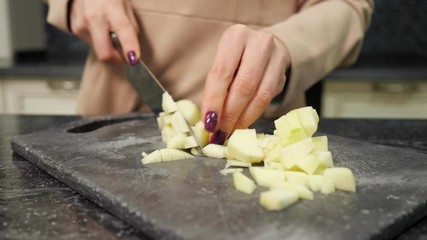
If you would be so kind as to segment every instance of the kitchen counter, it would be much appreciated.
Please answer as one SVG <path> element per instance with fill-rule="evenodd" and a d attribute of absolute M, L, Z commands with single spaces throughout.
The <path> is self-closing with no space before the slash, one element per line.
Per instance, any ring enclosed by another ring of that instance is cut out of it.
<path fill-rule="evenodd" d="M 326 76 L 326 79 L 343 80 L 374 80 L 378 81 L 401 80 L 427 80 L 427 70 L 426 59 L 422 57 L 394 56 L 361 56 L 357 62 L 352 67 L 341 68 L 337 69 Z M 85 63 L 87 52 L 83 51 L 79 51 L 62 53 L 57 52 L 35 53 L 23 53 L 16 56 L 16 64 L 12 68 L 0 69 L 0 78 L 32 76 L 51 77 L 55 77 L 59 78 L 70 77 L 80 79 Z"/>
<path fill-rule="evenodd" d="M 41 52 L 39 53 L 23 53 L 16 56 L 15 65 L 9 68 L 0 68 L 0 78 L 9 79 L 16 79 L 16 77 L 45 77 L 62 79 L 65 78 L 69 79 L 70 78 L 80 79 L 86 59 L 86 52 L 75 52 L 63 54 L 59 53 Z"/>
<path fill-rule="evenodd" d="M 44 172 L 21 157 L 12 153 L 10 146 L 10 139 L 15 136 L 60 125 L 81 118 L 74 116 L 36 116 L 0 115 L 0 239 L 147 239 L 144 235 L 113 216 Z M 406 148 L 411 148 L 427 154 L 427 137 L 425 133 L 427 129 L 427 121 L 413 120 L 399 120 L 321 119 L 319 132 L 354 138 L 360 140 Z M 425 239 L 427 235 L 427 216 L 397 238 L 399 239 Z M 271 125 L 271 121 L 260 121 L 257 126 L 266 131 Z"/>

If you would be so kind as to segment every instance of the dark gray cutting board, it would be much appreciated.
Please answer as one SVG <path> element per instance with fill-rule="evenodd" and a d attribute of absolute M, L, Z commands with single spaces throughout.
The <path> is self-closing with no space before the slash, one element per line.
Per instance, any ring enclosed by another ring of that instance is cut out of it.
<path fill-rule="evenodd" d="M 171 239 L 360 239 L 389 238 L 397 235 L 427 213 L 427 155 L 414 151 L 372 144 L 329 135 L 330 147 L 337 166 L 345 166 L 354 170 L 357 180 L 357 193 L 337 192 L 327 196 L 316 193 L 314 201 L 303 201 L 281 212 L 267 212 L 258 205 L 258 195 L 264 189 L 258 188 L 254 195 L 246 195 L 236 191 L 233 186 L 231 176 L 224 177 L 218 173 L 224 166 L 224 160 L 200 158 L 143 166 L 140 161 L 142 151 L 148 152 L 163 147 L 155 119 L 147 115 L 130 115 L 119 117 L 75 122 L 62 127 L 16 137 L 12 142 L 13 150 L 61 181 L 130 224 L 154 238 Z"/>

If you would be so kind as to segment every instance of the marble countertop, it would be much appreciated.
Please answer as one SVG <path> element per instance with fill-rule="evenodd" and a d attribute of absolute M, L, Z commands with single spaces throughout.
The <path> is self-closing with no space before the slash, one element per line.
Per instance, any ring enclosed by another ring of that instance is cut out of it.
<path fill-rule="evenodd" d="M 0 239 L 147 239 L 144 235 L 91 202 L 76 192 L 72 190 L 13 152 L 10 147 L 10 139 L 15 136 L 60 125 L 80 118 L 75 116 L 40 116 L 0 115 Z M 425 133 L 427 129 L 427 121 L 417 120 L 377 120 L 355 119 L 321 119 L 319 131 L 323 133 L 337 135 L 374 143 L 390 145 L 398 147 L 415 149 L 427 154 L 427 137 Z M 425 239 L 427 235 L 427 216 L 398 237 L 399 240 L 412 239 Z M 257 126 L 267 126 L 266 122 L 260 121 Z"/>

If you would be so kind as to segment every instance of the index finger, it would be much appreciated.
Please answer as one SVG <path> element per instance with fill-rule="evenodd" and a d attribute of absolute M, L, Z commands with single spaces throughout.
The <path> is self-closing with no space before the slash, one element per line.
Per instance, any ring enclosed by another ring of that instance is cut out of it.
<path fill-rule="evenodd" d="M 212 66 L 208 74 L 205 85 L 201 107 L 204 118 L 205 126 L 206 130 L 212 132 L 216 129 L 217 122 L 223 109 L 223 105 L 227 96 L 228 89 L 233 79 L 240 62 L 246 44 L 243 36 L 246 33 L 236 27 L 234 29 L 230 28 L 223 35 L 219 42 L 216 55 Z"/>
<path fill-rule="evenodd" d="M 121 8 L 117 8 L 110 12 L 109 22 L 111 27 L 112 31 L 116 33 L 120 41 L 121 46 L 123 53 L 123 55 L 127 57 L 128 62 L 132 65 L 137 64 L 140 57 L 140 47 L 139 40 L 137 35 L 137 31 L 133 25 L 131 20 L 127 14 L 126 14 L 125 10 Z"/>

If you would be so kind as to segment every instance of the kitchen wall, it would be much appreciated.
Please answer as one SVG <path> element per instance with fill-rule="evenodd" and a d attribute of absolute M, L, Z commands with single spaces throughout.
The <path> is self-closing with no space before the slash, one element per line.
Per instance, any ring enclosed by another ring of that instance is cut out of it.
<path fill-rule="evenodd" d="M 371 26 L 367 33 L 361 54 L 361 61 L 373 56 L 396 56 L 417 57 L 427 59 L 427 0 L 375 0 L 376 5 Z M 72 37 L 57 30 L 46 23 L 47 38 L 49 50 L 56 51 L 87 51 L 86 45 Z"/>
<path fill-rule="evenodd" d="M 362 51 L 362 55 L 414 55 L 423 57 L 427 57 L 427 1 L 423 0 L 375 0 L 376 6 L 371 26 L 367 33 L 365 43 Z"/>

